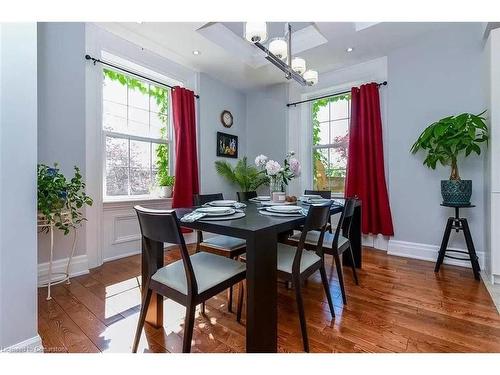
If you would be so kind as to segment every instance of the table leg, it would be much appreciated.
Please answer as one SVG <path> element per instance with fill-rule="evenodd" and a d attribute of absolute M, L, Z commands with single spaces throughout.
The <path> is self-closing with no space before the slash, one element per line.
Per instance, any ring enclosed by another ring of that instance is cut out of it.
<path fill-rule="evenodd" d="M 247 352 L 252 352 L 256 353 L 265 352 L 277 352 L 277 235 L 275 231 L 269 230 L 263 230 L 253 233 L 247 240 L 246 256 L 247 274 L 247 315 L 246 326 L 246 346 Z"/>
<path fill-rule="evenodd" d="M 351 225 L 350 234 L 349 238 L 356 268 L 362 268 L 362 244 L 361 221 L 362 209 L 361 205 L 355 206 L 354 213 L 352 219 Z M 342 262 L 344 266 L 351 266 L 351 262 L 350 257 L 343 257 Z M 344 235 L 346 234 L 344 231 Z"/>
<path fill-rule="evenodd" d="M 475 249 L 470 231 L 468 224 L 467 219 L 463 218 L 464 219 L 460 219 L 464 233 L 465 238 L 468 251 L 472 266 L 475 279 L 478 280 L 480 279 L 480 267 Z"/>
<path fill-rule="evenodd" d="M 148 270 L 147 265 L 147 253 L 145 250 L 145 245 L 143 241 L 142 249 L 141 282 L 142 288 L 146 284 L 146 280 L 158 269 L 164 266 L 164 247 L 163 243 L 150 241 L 150 245 L 152 249 L 151 253 L 156 258 L 152 261 L 156 263 L 155 270 Z M 161 328 L 163 325 L 163 296 L 153 292 L 146 317 L 146 322 L 152 325 L 156 328 Z M 147 292 L 143 289 L 142 289 L 142 294 Z"/>
<path fill-rule="evenodd" d="M 442 263 L 443 263 L 444 258 L 448 244 L 451 231 L 455 220 L 453 217 L 449 217 L 447 223 L 440 248 L 437 261 L 436 262 L 435 268 L 434 272 L 438 272 Z"/>

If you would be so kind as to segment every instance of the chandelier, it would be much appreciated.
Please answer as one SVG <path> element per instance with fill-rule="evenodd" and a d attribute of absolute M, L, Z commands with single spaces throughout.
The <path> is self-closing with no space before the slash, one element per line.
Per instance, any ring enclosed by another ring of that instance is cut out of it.
<path fill-rule="evenodd" d="M 272 39 L 267 47 L 262 44 L 267 40 L 267 22 L 245 22 L 245 38 L 267 54 L 265 58 L 285 73 L 286 79 L 293 79 L 302 85 L 312 86 L 318 82 L 318 72 L 314 70 L 306 70 L 306 61 L 302 58 L 292 56 L 291 35 L 291 27 L 289 23 L 286 24 L 286 32 L 284 38 L 276 38 Z"/>

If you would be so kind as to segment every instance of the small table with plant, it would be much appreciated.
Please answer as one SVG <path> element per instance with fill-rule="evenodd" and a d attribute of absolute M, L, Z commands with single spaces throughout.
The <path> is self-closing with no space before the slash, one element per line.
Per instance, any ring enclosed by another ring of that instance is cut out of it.
<path fill-rule="evenodd" d="M 468 157 L 473 153 L 480 155 L 482 143 L 487 143 L 489 136 L 484 116 L 485 111 L 478 115 L 467 113 L 444 118 L 432 124 L 424 130 L 412 147 L 410 152 L 415 153 L 422 149 L 428 153 L 423 164 L 434 170 L 438 163 L 451 166 L 451 174 L 449 180 L 441 180 L 441 192 L 443 200 L 442 206 L 454 208 L 455 216 L 448 219 L 435 268 L 435 272 L 438 272 L 445 257 L 461 260 L 470 260 L 475 277 L 478 281 L 480 268 L 466 217 L 461 219 L 458 209 L 474 207 L 470 202 L 472 191 L 472 180 L 461 180 L 458 170 L 458 161 L 460 156 Z M 451 250 L 447 249 L 448 242 L 452 229 L 464 232 L 466 242 L 467 252 L 459 250 Z M 468 254 L 468 258 L 458 258 L 446 254 L 447 251 Z"/>
<path fill-rule="evenodd" d="M 70 283 L 70 277 L 69 270 L 76 246 L 77 240 L 77 228 L 86 220 L 82 212 L 85 205 L 92 205 L 92 199 L 84 193 L 85 184 L 82 180 L 82 176 L 78 167 L 74 166 L 75 174 L 69 181 L 60 171 L 55 163 L 53 168 L 43 164 L 38 164 L 38 210 L 37 221 L 40 232 L 50 234 L 50 251 L 48 277 L 46 280 L 39 281 L 39 287 L 48 287 L 47 301 L 51 299 L 51 286 L 65 282 Z M 60 230 L 66 235 L 73 231 L 73 241 L 72 246 L 64 272 L 53 273 L 54 228 Z"/>

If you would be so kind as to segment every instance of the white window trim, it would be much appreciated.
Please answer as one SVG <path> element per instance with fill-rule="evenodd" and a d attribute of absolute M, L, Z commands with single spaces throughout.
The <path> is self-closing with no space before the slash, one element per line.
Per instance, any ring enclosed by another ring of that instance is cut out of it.
<path fill-rule="evenodd" d="M 169 121 L 167 140 L 159 138 L 146 137 L 105 130 L 102 127 L 103 118 L 102 103 L 104 99 L 103 94 L 103 80 L 101 80 L 101 120 L 100 125 L 101 129 L 102 143 L 101 149 L 102 155 L 102 189 L 103 205 L 114 204 L 118 202 L 127 203 L 145 201 L 165 201 L 171 198 L 161 198 L 153 192 L 145 195 L 130 195 L 110 196 L 106 195 L 106 137 L 118 138 L 132 140 L 155 143 L 168 145 L 169 157 L 169 174 L 172 175 L 175 170 L 175 164 L 173 148 L 175 147 L 173 132 L 172 113 L 172 106 L 169 105 L 168 121 Z M 134 70 L 141 74 L 141 69 L 146 73 L 151 75 L 151 70 L 147 68 L 118 57 L 112 55 L 103 51 L 109 61 L 114 61 L 119 58 L 118 62 L 123 66 L 127 66 L 133 63 Z M 155 78 L 159 77 L 168 82 L 175 81 L 154 71 Z M 169 90 L 169 103 L 172 104 L 171 95 L 171 90 Z M 174 82 L 181 85 L 182 83 L 176 81 Z M 108 69 L 113 70 L 113 68 L 102 67 Z M 126 72 L 122 74 L 128 75 Z M 142 81 L 148 82 L 146 79 Z"/>

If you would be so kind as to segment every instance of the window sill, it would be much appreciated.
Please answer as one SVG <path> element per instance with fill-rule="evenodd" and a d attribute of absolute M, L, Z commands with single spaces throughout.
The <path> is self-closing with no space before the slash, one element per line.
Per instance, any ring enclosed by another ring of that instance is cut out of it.
<path fill-rule="evenodd" d="M 153 205 L 157 206 L 162 205 L 167 209 L 171 208 L 173 198 L 148 197 L 127 197 L 125 198 L 106 198 L 103 202 L 103 206 L 104 210 L 120 209 L 127 208 L 131 208 L 135 205 L 140 204 Z"/>

